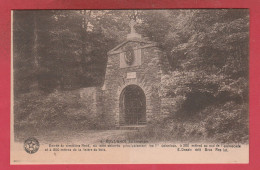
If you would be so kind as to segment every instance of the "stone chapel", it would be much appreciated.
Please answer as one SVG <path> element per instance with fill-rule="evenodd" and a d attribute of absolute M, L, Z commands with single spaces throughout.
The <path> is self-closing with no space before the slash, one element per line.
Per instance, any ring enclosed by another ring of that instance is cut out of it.
<path fill-rule="evenodd" d="M 157 120 L 163 117 L 167 114 L 164 110 L 164 105 L 167 105 L 166 100 L 160 96 L 160 89 L 162 76 L 164 72 L 162 67 L 166 66 L 161 63 L 168 63 L 167 59 L 160 50 L 155 42 L 152 42 L 143 37 L 135 31 L 133 20 L 130 24 L 131 28 L 131 32 L 127 36 L 126 40 L 108 52 L 108 59 L 107 64 L 104 84 L 101 91 L 101 98 L 102 102 L 98 105 L 102 105 L 102 109 L 107 118 L 107 120 L 112 127 L 131 126 L 144 126 L 153 120 Z"/>

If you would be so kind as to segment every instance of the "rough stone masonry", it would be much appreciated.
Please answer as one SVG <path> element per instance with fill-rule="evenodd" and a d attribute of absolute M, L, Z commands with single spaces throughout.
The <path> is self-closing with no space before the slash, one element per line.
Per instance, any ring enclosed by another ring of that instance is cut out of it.
<path fill-rule="evenodd" d="M 97 115 L 100 114 L 104 116 L 105 122 L 108 127 L 131 126 L 142 126 L 161 119 L 168 115 L 167 105 L 171 104 L 168 99 L 163 98 L 160 94 L 163 73 L 165 75 L 165 67 L 169 66 L 166 56 L 162 53 L 155 42 L 152 42 L 143 37 L 139 34 L 131 27 L 131 33 L 127 35 L 127 39 L 123 42 L 108 52 L 108 58 L 104 83 L 103 87 L 97 87 L 91 90 L 96 92 L 91 93 L 93 99 L 92 104 L 95 106 L 93 110 Z M 81 89 L 81 98 L 88 98 L 90 97 L 83 94 L 90 94 L 86 92 L 90 90 L 90 88 Z"/>

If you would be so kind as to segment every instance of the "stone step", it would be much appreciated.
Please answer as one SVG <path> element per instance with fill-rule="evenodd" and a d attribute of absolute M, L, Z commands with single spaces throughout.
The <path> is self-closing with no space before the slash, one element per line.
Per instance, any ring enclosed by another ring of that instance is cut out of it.
<path fill-rule="evenodd" d="M 117 127 L 121 130 L 138 130 L 143 128 L 147 125 L 125 125 Z"/>

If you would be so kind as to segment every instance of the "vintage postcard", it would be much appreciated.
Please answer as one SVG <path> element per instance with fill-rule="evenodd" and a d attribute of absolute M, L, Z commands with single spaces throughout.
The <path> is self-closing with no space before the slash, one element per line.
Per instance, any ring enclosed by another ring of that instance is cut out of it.
<path fill-rule="evenodd" d="M 249 17 L 249 9 L 161 9 L 159 10 L 12 10 L 12 74 L 11 127 L 11 164 L 164 164 L 187 163 L 249 163 Z"/>

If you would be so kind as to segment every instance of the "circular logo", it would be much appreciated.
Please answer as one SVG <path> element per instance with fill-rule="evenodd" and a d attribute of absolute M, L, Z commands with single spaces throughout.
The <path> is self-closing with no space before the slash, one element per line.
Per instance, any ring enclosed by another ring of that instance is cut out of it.
<path fill-rule="evenodd" d="M 133 63 L 134 59 L 134 51 L 135 50 L 131 49 L 127 51 L 126 50 L 125 59 L 126 63 L 129 65 L 131 65 Z"/>
<path fill-rule="evenodd" d="M 30 138 L 26 140 L 25 140 L 24 144 L 24 148 L 27 153 L 32 154 L 38 151 L 39 149 L 39 145 L 40 147 L 38 140 L 34 138 Z"/>

